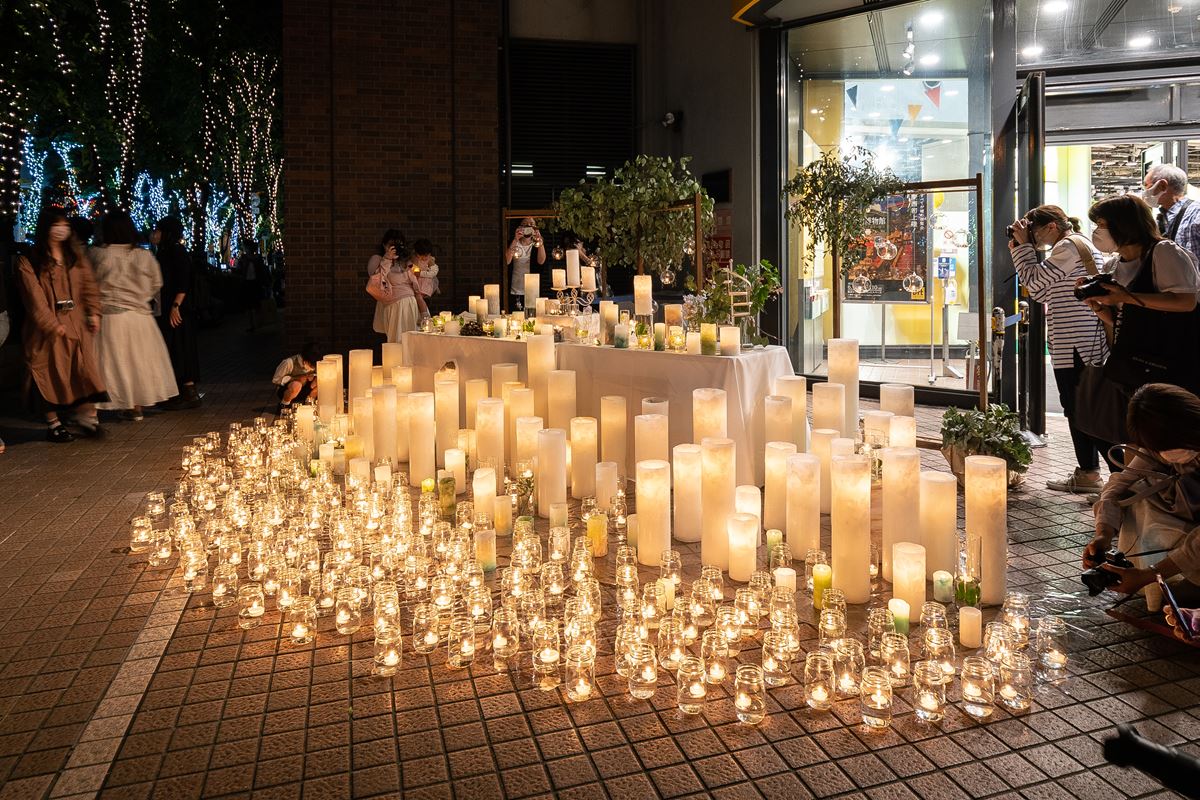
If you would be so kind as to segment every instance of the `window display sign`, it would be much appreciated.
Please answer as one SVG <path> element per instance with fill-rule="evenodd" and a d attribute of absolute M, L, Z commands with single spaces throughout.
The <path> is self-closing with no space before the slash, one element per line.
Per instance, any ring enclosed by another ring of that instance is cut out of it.
<path fill-rule="evenodd" d="M 928 303 L 929 297 L 926 289 L 929 257 L 927 194 L 892 196 L 872 206 L 868 214 L 868 227 L 855 247 L 861 257 L 849 267 L 844 278 L 843 303 Z"/>

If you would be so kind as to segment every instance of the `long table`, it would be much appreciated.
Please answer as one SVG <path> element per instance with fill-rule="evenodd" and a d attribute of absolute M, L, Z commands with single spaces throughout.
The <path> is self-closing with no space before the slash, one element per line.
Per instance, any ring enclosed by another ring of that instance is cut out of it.
<path fill-rule="evenodd" d="M 633 475 L 633 416 L 641 413 L 641 399 L 648 397 L 668 398 L 670 446 L 692 441 L 692 391 L 697 388 L 719 388 L 727 392 L 728 434 L 736 443 L 738 483 L 763 485 L 763 450 L 765 444 L 763 398 L 772 392 L 776 377 L 795 374 L 786 348 L 776 346 L 747 350 L 736 356 L 707 356 L 609 348 L 565 343 L 556 345 L 556 368 L 576 371 L 577 415 L 599 417 L 600 397 L 615 394 L 626 398 L 629 418 L 626 474 Z M 479 337 L 465 337 L 409 332 L 403 338 L 405 362 L 414 368 L 414 390 L 432 391 L 434 372 L 453 361 L 461 379 L 490 378 L 492 363 L 517 363 L 521 380 L 527 381 L 525 342 Z"/>

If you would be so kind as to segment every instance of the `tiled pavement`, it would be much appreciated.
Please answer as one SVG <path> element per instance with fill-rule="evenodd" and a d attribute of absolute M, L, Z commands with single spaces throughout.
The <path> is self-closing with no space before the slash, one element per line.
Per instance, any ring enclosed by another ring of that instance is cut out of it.
<path fill-rule="evenodd" d="M 11 445 L 0 467 L 0 798 L 66 796 L 77 791 L 114 797 L 273 796 L 336 797 L 389 795 L 482 798 L 494 796 L 651 797 L 658 796 L 940 798 L 983 797 L 1084 797 L 1088 800 L 1162 794 L 1161 787 L 1140 774 L 1104 764 L 1100 741 L 1119 722 L 1131 721 L 1150 738 L 1200 753 L 1200 661 L 1190 650 L 1107 618 L 1078 586 L 1078 552 L 1090 529 L 1086 503 L 1037 488 L 1070 467 L 1071 450 L 1062 425 L 1052 421 L 1052 446 L 1038 452 L 1025 492 L 1010 496 L 1011 586 L 1033 594 L 1036 608 L 1066 614 L 1072 627 L 1071 676 L 1059 685 L 1040 687 L 1033 711 L 1015 717 L 1000 711 L 982 725 L 954 709 L 936 729 L 917 724 L 900 693 L 895 724 L 885 733 L 867 733 L 858 722 L 857 703 L 841 702 L 830 715 L 810 712 L 795 685 L 769 690 L 769 717 L 756 728 L 736 723 L 726 689 L 718 689 L 699 718 L 678 714 L 670 677 L 651 701 L 632 701 L 612 669 L 611 642 L 602 643 L 597 669 L 602 698 L 578 704 L 531 687 L 527 668 L 497 674 L 485 658 L 468 671 L 448 670 L 441 652 L 429 658 L 405 651 L 405 669 L 391 681 L 370 677 L 370 634 L 342 637 L 323 626 L 314 646 L 282 645 L 277 622 L 242 632 L 229 609 L 215 610 L 205 595 L 188 598 L 169 574 L 125 553 L 127 522 L 146 490 L 172 488 L 180 446 L 195 435 L 253 415 L 271 400 L 265 377 L 281 354 L 272 338 L 251 339 L 232 323 L 206 337 L 206 407 L 113 426 L 106 443 L 42 444 L 36 427 L 6 415 L 0 429 Z M 936 429 L 937 411 L 922 411 L 922 429 Z M 925 466 L 945 469 L 941 455 L 928 452 Z M 601 637 L 613 634 L 607 613 Z"/>

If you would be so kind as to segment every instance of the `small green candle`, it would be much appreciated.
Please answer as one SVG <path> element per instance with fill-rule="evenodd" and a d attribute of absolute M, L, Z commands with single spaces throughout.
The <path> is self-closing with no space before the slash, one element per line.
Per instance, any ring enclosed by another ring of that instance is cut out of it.
<path fill-rule="evenodd" d="M 831 588 L 832 584 L 832 571 L 830 565 L 826 564 L 815 564 L 812 571 L 813 589 L 813 603 L 814 609 L 823 609 L 823 595 L 825 590 Z"/>
<path fill-rule="evenodd" d="M 700 333 L 701 355 L 716 355 L 718 351 L 718 343 L 717 334 L 718 326 L 713 323 L 702 323 Z"/>
<path fill-rule="evenodd" d="M 766 533 L 768 548 L 768 553 L 775 547 L 783 543 L 783 532 L 778 529 L 769 529 Z"/>

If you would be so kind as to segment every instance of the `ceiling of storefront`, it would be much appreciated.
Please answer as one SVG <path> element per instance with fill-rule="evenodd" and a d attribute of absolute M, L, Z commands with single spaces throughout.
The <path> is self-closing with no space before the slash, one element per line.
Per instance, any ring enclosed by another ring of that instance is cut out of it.
<path fill-rule="evenodd" d="M 1150 59 L 1195 56 L 1200 45 L 1200 0 L 1017 0 L 1017 53 L 1019 67 L 1131 62 Z"/>

